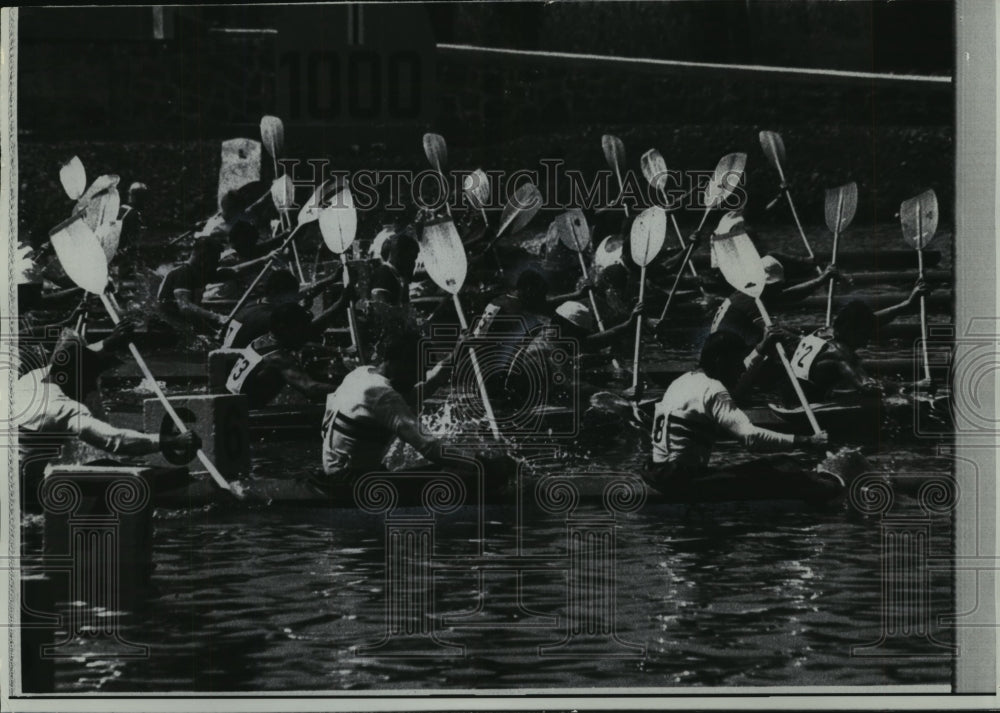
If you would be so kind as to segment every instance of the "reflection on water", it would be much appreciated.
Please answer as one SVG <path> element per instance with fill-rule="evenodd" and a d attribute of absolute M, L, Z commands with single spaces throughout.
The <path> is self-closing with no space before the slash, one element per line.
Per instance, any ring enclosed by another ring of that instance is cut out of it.
<path fill-rule="evenodd" d="M 860 685 L 947 683 L 951 660 L 919 638 L 896 642 L 891 652 L 910 654 L 905 658 L 851 656 L 852 647 L 878 640 L 882 625 L 880 521 L 845 512 L 808 512 L 775 504 L 683 508 L 653 504 L 615 518 L 614 620 L 618 642 L 593 649 L 551 648 L 567 637 L 568 603 L 581 587 L 568 576 L 567 519 L 534 507 L 490 506 L 481 522 L 474 507 L 437 517 L 434 532 L 434 592 L 431 621 L 438 643 L 420 645 L 422 657 L 395 657 L 391 646 L 367 656 L 365 650 L 385 637 L 387 593 L 384 518 L 358 512 L 276 507 L 239 511 L 212 510 L 157 512 L 154 580 L 159 594 L 125 622 L 124 639 L 151 646 L 148 660 L 119 660 L 91 640 L 79 640 L 79 657 L 56 664 L 58 691 L 229 690 L 339 690 L 393 688 L 495 688 L 611 686 Z M 949 578 L 931 573 L 933 615 L 950 611 Z M 934 518 L 931 549 L 940 554 L 950 551 L 950 520 Z M 606 471 L 608 466 L 582 457 L 559 462 L 560 473 Z M 912 453 L 886 455 L 896 473 L 918 463 Z M 299 444 L 294 457 L 305 465 L 318 455 Z M 901 513 L 921 514 L 914 500 L 901 500 Z M 271 447 L 289 469 L 287 445 Z M 531 568 L 516 572 L 510 562 L 532 560 Z M 37 539 L 38 522 L 28 522 L 27 531 Z M 931 622 L 936 638 L 951 639 Z M 584 506 L 582 516 L 600 514 Z"/>

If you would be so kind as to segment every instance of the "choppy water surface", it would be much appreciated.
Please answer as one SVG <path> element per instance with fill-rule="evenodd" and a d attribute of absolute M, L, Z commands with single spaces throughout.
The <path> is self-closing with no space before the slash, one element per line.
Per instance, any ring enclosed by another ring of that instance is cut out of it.
<path fill-rule="evenodd" d="M 379 643 L 386 633 L 386 519 L 354 511 L 281 508 L 157 512 L 154 578 L 160 592 L 144 611 L 125 618 L 124 638 L 151 646 L 148 660 L 120 660 L 98 643 L 81 638 L 78 659 L 57 663 L 57 688 L 64 691 L 187 690 L 356 690 L 372 688 L 493 688 L 618 686 L 857 685 L 948 683 L 951 660 L 926 640 L 914 636 L 890 641 L 882 657 L 853 656 L 852 647 L 879 640 L 883 622 L 881 521 L 845 512 L 809 512 L 779 505 L 692 507 L 649 506 L 615 518 L 616 560 L 611 579 L 618 642 L 604 640 L 538 652 L 566 639 L 572 586 L 568 585 L 567 520 L 536 508 L 489 507 L 482 519 L 474 507 L 436 518 L 433 617 L 438 642 L 412 641 L 401 650 L 427 654 L 417 658 L 394 656 L 399 647 L 366 653 L 361 648 Z M 937 615 L 952 610 L 949 578 L 931 573 L 931 633 L 946 642 L 952 634 L 934 625 Z M 885 453 L 878 461 L 900 473 L 942 465 L 908 452 Z M 939 555 L 950 551 L 950 518 L 940 515 L 931 520 L 931 548 Z M 569 459 L 559 472 L 607 472 L 611 465 L 588 459 Z M 516 556 L 535 563 L 521 574 L 489 568 L 489 562 Z M 893 513 L 923 516 L 915 500 L 901 494 Z M 299 447 L 293 459 L 305 464 L 317 455 Z M 284 452 L 282 462 L 287 470 L 293 454 Z"/>
<path fill-rule="evenodd" d="M 159 595 L 124 620 L 124 638 L 151 646 L 148 659 L 125 660 L 88 639 L 78 641 L 79 657 L 56 664 L 58 691 L 196 691 L 487 688 L 947 684 L 952 659 L 929 639 L 952 641 L 951 632 L 940 627 L 938 617 L 953 610 L 948 574 L 931 570 L 929 607 L 919 609 L 913 598 L 883 605 L 883 534 L 897 516 L 927 518 L 932 556 L 951 553 L 951 516 L 924 512 L 915 500 L 920 481 L 907 473 L 951 472 L 947 461 L 934 457 L 935 443 L 882 444 L 865 453 L 896 480 L 896 502 L 884 518 L 843 510 L 819 512 L 777 506 L 645 507 L 594 527 L 613 527 L 616 560 L 605 583 L 614 594 L 613 617 L 616 638 L 567 639 L 579 588 L 570 582 L 566 515 L 549 513 L 531 504 L 462 509 L 434 520 L 434 593 L 427 622 L 437 636 L 374 649 L 387 632 L 386 518 L 356 511 L 268 507 L 245 510 L 208 509 L 156 513 L 155 580 Z M 551 473 L 634 473 L 643 457 L 635 442 L 589 442 L 563 452 L 543 469 Z M 319 464 L 318 442 L 255 445 L 257 475 L 293 477 Z M 880 640 L 886 622 L 907 621 L 919 628 L 927 616 L 928 635 L 895 636 L 867 656 L 853 648 Z M 25 533 L 29 543 L 40 539 L 40 523 L 29 520 Z M 723 447 L 717 457 L 724 461 L 740 457 L 734 447 Z M 891 344 L 889 353 L 904 355 L 909 345 Z M 578 515 L 599 515 L 602 511 L 583 508 Z M 651 349 L 652 362 L 669 356 Z"/>

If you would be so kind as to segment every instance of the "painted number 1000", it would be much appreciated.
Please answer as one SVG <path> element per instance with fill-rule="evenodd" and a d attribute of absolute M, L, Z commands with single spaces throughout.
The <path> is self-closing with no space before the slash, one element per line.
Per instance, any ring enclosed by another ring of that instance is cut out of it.
<path fill-rule="evenodd" d="M 421 110 L 421 57 L 416 51 L 402 51 L 387 53 L 359 50 L 344 56 L 335 51 L 287 52 L 279 55 L 279 91 L 283 83 L 288 96 L 287 115 L 291 120 L 334 120 L 341 119 L 370 120 L 379 118 L 394 119 L 409 119 L 419 117 Z"/>

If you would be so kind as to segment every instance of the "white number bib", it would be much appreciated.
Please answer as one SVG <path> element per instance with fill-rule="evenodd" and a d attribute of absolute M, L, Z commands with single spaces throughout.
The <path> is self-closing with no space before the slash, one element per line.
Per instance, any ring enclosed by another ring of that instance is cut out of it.
<path fill-rule="evenodd" d="M 222 343 L 223 348 L 231 348 L 236 335 L 239 330 L 243 325 L 237 320 L 231 320 L 225 334 L 223 344 Z"/>
<path fill-rule="evenodd" d="M 811 367 L 816 358 L 827 344 L 826 340 L 813 335 L 809 335 L 801 339 L 791 359 L 792 370 L 795 376 L 801 380 L 808 381 Z"/>
<path fill-rule="evenodd" d="M 251 348 L 246 348 L 233 367 L 227 379 L 226 386 L 227 390 L 233 394 L 238 394 L 242 393 L 244 383 L 248 376 L 264 357 Z"/>

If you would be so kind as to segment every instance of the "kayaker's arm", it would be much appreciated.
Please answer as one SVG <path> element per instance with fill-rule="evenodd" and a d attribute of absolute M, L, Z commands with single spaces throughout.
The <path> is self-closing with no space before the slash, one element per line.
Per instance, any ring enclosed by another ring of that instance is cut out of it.
<path fill-rule="evenodd" d="M 225 316 L 200 306 L 193 301 L 193 294 L 191 290 L 185 289 L 175 289 L 173 295 L 179 312 L 183 315 L 190 316 L 205 320 L 212 324 L 221 325 L 225 323 Z"/>
<path fill-rule="evenodd" d="M 372 409 L 377 420 L 392 431 L 399 439 L 412 446 L 426 458 L 435 463 L 442 463 L 441 446 L 440 441 L 424 433 L 420 427 L 418 418 L 398 392 L 392 391 L 386 393 L 373 405 Z"/>
<path fill-rule="evenodd" d="M 317 381 L 311 377 L 289 358 L 280 362 L 281 374 L 288 385 L 308 398 L 317 401 L 323 401 L 327 395 L 335 391 L 336 387 L 329 383 Z"/>
<path fill-rule="evenodd" d="M 821 274 L 803 282 L 788 286 L 781 290 L 778 296 L 779 300 L 792 302 L 801 300 L 810 295 L 829 280 L 837 276 L 839 272 L 836 266 L 828 266 Z"/>
<path fill-rule="evenodd" d="M 774 349 L 774 345 L 788 337 L 788 333 L 779 327 L 774 325 L 767 329 L 762 339 L 744 360 L 745 370 L 730 394 L 738 402 L 742 402 L 753 385 L 759 372 L 767 360 L 769 354 Z"/>
<path fill-rule="evenodd" d="M 797 445 L 821 447 L 827 443 L 826 433 L 815 436 L 796 436 L 780 433 L 756 426 L 750 420 L 746 413 L 737 407 L 728 392 L 723 391 L 714 397 L 710 412 L 715 420 L 722 428 L 738 438 L 747 449 L 753 451 L 776 451 L 787 450 L 789 446 Z"/>
<path fill-rule="evenodd" d="M 878 382 L 869 375 L 862 369 L 854 366 L 844 359 L 834 354 L 818 356 L 810 371 L 810 375 L 813 381 L 818 384 L 827 384 L 829 389 L 836 385 L 840 389 L 852 391 L 862 394 L 872 394 L 880 391 Z"/>
<path fill-rule="evenodd" d="M 557 307 L 567 301 L 579 301 L 587 298 L 588 293 L 592 288 L 591 284 L 587 284 L 573 292 L 560 295 L 550 296 L 546 296 L 546 304 L 551 308 Z"/>
<path fill-rule="evenodd" d="M 899 303 L 875 312 L 874 315 L 876 319 L 876 334 L 883 327 L 889 323 L 898 316 L 908 311 L 916 304 L 918 304 L 920 296 L 927 294 L 930 290 L 926 282 L 919 279 L 910 294 L 906 299 Z"/>
<path fill-rule="evenodd" d="M 636 321 L 641 317 L 644 306 L 640 301 L 635 307 L 626 321 L 595 334 L 587 335 L 584 340 L 588 347 L 598 348 L 614 342 L 634 328 Z"/>
<path fill-rule="evenodd" d="M 356 298 L 353 288 L 353 282 L 346 289 L 342 290 L 340 295 L 334 303 L 330 307 L 323 311 L 312 320 L 311 325 L 314 330 L 323 328 L 333 317 L 344 309 L 352 298 Z"/>

